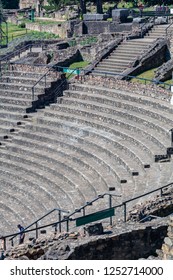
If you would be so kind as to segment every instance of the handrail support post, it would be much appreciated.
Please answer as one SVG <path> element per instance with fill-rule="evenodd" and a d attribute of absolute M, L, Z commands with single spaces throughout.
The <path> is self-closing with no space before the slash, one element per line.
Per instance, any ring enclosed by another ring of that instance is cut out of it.
<path fill-rule="evenodd" d="M 38 237 L 38 223 L 36 221 L 35 225 L 36 223 L 36 240 Z"/>
<path fill-rule="evenodd" d="M 59 219 L 59 231 L 61 234 L 61 213 L 60 209 L 58 213 Z"/>

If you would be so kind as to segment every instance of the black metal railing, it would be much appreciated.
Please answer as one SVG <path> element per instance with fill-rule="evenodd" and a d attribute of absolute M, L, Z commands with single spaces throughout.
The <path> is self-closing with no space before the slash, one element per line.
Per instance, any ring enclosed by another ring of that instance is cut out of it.
<path fill-rule="evenodd" d="M 35 83 L 32 87 L 31 89 L 32 95 L 32 101 L 34 101 L 35 97 L 36 86 L 39 85 L 40 82 L 43 81 L 44 81 L 44 86 L 46 89 L 47 85 L 47 80 L 50 73 L 51 70 L 52 72 L 52 68 L 49 68 L 46 73 L 43 74 Z"/>
<path fill-rule="evenodd" d="M 34 229 L 36 233 L 36 238 L 38 238 L 38 222 L 42 220 L 46 217 L 53 213 L 53 212 L 58 211 L 59 225 L 59 230 L 61 233 L 61 222 L 60 224 L 61 218 L 61 213 L 68 213 L 68 211 L 57 208 L 55 208 L 53 209 L 44 215 L 39 218 L 35 221 L 26 227 L 24 229 L 25 232 L 29 232 L 30 231 L 26 231 L 30 228 L 34 225 L 35 225 L 35 229 Z M 14 243 L 13 241 L 14 239 L 18 234 L 17 232 L 17 234 L 13 236 L 13 237 L 8 240 L 11 241 L 11 244 L 13 247 Z"/>
<path fill-rule="evenodd" d="M 24 46 L 19 49 L 14 51 L 7 55 L 2 57 L 1 59 L 0 57 L 0 77 L 2 77 L 3 73 L 7 70 L 9 69 L 10 61 L 13 58 L 17 56 L 20 58 L 21 54 L 27 50 L 29 50 L 31 53 L 32 48 L 37 46 L 42 47 L 43 47 L 41 44 L 41 46 L 36 43 L 31 43 L 33 44 L 28 44 Z"/>
<path fill-rule="evenodd" d="M 173 22 L 171 22 L 165 30 L 166 32 L 166 36 L 168 36 L 168 32 L 171 27 L 173 24 Z M 171 34 L 169 35 L 172 35 L 172 31 Z"/>
<path fill-rule="evenodd" d="M 120 73 L 107 72 L 103 71 L 91 70 L 90 71 L 84 69 L 83 72 L 84 72 L 84 76 L 81 78 L 85 80 L 85 77 L 84 77 L 86 73 L 88 74 L 90 72 L 94 77 L 94 73 L 95 73 L 99 74 L 104 75 L 105 79 L 107 77 L 119 77 L 117 76 L 125 78 L 127 80 L 136 79 L 140 81 L 144 81 L 145 86 L 148 82 L 149 85 L 149 83 L 157 85 L 163 86 L 163 88 L 170 90 L 171 90 L 171 85 L 172 87 L 173 83 L 171 84 L 170 84 L 163 82 L 159 81 L 156 79 L 152 79 L 142 78 L 135 76 L 131 75 L 127 75 Z"/>
<path fill-rule="evenodd" d="M 61 225 L 66 222 L 66 230 L 68 233 L 69 229 L 69 222 L 76 221 L 76 217 L 73 218 L 74 215 L 82 211 L 84 217 L 86 214 L 86 208 L 93 205 L 93 203 L 99 200 L 99 199 L 103 199 L 106 196 L 110 197 L 109 198 L 109 207 L 104 209 L 104 210 L 109 209 L 114 209 L 123 208 L 123 221 L 127 223 L 127 204 L 131 203 L 133 201 L 137 200 L 137 199 L 145 197 L 154 193 L 158 193 L 159 191 L 160 197 L 162 197 L 166 194 L 164 194 L 164 190 L 166 190 L 169 188 L 173 188 L 173 182 L 146 193 L 125 201 L 121 203 L 118 205 L 113 206 L 112 203 L 112 199 L 115 195 L 115 197 L 120 197 L 120 195 L 117 195 L 111 192 L 98 195 L 99 196 L 95 198 L 90 201 L 86 202 L 84 205 L 79 208 L 74 210 L 73 212 L 68 215 L 64 216 L 62 220 L 61 217 L 62 219 L 61 213 L 63 212 L 68 214 L 69 212 L 68 211 L 56 208 L 50 211 L 46 214 L 41 217 L 25 228 L 23 232 L 26 233 L 32 232 L 36 232 L 36 238 L 38 238 L 38 230 L 40 229 L 44 229 L 48 227 L 53 227 L 55 228 L 55 232 L 57 231 L 57 227 L 59 226 L 59 230 L 61 233 Z M 54 222 L 46 225 L 38 226 L 38 222 L 44 218 L 49 215 L 54 211 L 58 211 L 59 213 L 59 218 L 58 222 Z M 0 237 L 1 240 L 4 240 L 4 246 L 6 249 L 6 240 L 9 238 L 10 242 L 11 240 L 11 245 L 13 245 L 13 239 L 21 233 L 19 232 L 15 233 L 14 233 Z M 34 225 L 36 225 L 36 227 L 32 229 L 27 229 Z M 110 217 L 110 224 L 112 224 L 112 217 Z"/>

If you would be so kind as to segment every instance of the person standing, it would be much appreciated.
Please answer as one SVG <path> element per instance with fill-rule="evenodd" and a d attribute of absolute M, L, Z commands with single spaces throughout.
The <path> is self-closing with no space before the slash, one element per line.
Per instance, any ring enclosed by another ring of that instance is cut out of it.
<path fill-rule="evenodd" d="M 25 234 L 24 231 L 24 227 L 22 227 L 19 223 L 17 226 L 20 232 L 19 237 L 19 245 L 24 243 Z"/>

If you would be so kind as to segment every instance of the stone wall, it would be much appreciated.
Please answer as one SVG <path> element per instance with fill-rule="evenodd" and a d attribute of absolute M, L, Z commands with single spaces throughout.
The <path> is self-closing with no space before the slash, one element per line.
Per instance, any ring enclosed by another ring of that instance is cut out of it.
<path fill-rule="evenodd" d="M 34 23 L 26 23 L 26 28 L 33 31 L 45 32 L 52 33 L 56 35 L 58 35 L 62 38 L 66 38 L 67 36 L 67 23 L 57 24 L 53 24 L 45 25 Z"/>
<path fill-rule="evenodd" d="M 162 81 L 163 82 L 172 78 L 173 66 L 173 59 L 171 59 L 165 63 L 158 68 L 155 73 L 155 77 L 158 81 Z"/>
<path fill-rule="evenodd" d="M 22 9 L 32 7 L 32 8 L 36 8 L 36 9 L 38 12 L 39 0 L 20 0 L 19 3 L 19 8 Z M 43 5 L 48 5 L 48 1 L 47 0 L 43 0 L 43 1 L 42 5 L 45 6 Z"/>
<path fill-rule="evenodd" d="M 164 242 L 163 246 L 162 244 L 163 259 L 166 260 L 173 260 L 173 214 L 172 216 L 171 214 L 170 219 L 168 223 L 168 228 L 167 237 L 165 237 Z"/>
<path fill-rule="evenodd" d="M 132 30 L 132 24 L 120 24 L 115 22 L 105 21 L 84 21 L 83 24 L 83 33 L 86 34 L 95 34 L 106 33 L 123 32 L 129 32 L 129 34 Z"/>
<path fill-rule="evenodd" d="M 96 259 L 103 260 L 133 260 L 141 258 L 147 258 L 152 255 L 161 260 L 161 255 L 158 256 L 157 252 L 161 249 L 164 239 L 167 235 L 168 222 L 168 218 L 165 218 L 143 224 L 135 223 L 118 223 L 113 228 L 105 229 L 103 235 L 91 236 L 83 234 L 83 230 L 81 229 L 77 232 L 69 233 L 53 234 L 50 236 L 41 237 L 36 240 L 29 241 L 22 245 L 15 247 L 5 253 L 7 259 L 45 259 L 53 260 L 51 259 L 60 260 L 64 259 L 73 260 L 92 260 Z"/>
<path fill-rule="evenodd" d="M 170 103 L 171 97 L 172 97 L 172 93 L 171 92 L 164 89 L 155 84 L 146 84 L 148 85 L 137 83 L 132 83 L 129 81 L 121 80 L 117 80 L 117 78 L 111 77 L 95 76 L 91 74 L 89 75 L 88 75 L 82 77 L 81 75 L 82 82 L 88 84 L 92 84 L 98 86 L 98 85 L 104 87 L 108 88 L 124 90 L 124 91 L 128 92 L 130 87 L 130 92 L 133 92 L 139 94 L 144 95 L 166 101 Z"/>
<path fill-rule="evenodd" d="M 123 72 L 124 75 L 129 75 L 136 76 L 150 69 L 158 67 L 166 61 L 166 54 L 168 50 L 167 40 L 163 39 L 159 39 L 155 41 L 150 48 L 145 51 L 141 56 L 136 58 L 131 65 L 128 66 L 132 68 L 130 68 Z"/>

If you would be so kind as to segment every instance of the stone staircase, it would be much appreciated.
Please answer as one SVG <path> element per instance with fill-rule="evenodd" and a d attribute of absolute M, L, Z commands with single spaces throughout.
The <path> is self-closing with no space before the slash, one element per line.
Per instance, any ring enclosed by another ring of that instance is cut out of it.
<path fill-rule="evenodd" d="M 21 223 L 26 226 L 53 208 L 60 208 L 71 211 L 78 208 L 99 195 L 108 192 L 110 188 L 115 187 L 115 194 L 122 196 L 114 199 L 113 205 L 117 205 L 124 201 L 167 184 L 172 173 L 172 161 L 160 164 L 154 162 L 154 155 L 165 153 L 170 144 L 169 130 L 173 125 L 172 115 L 173 110 L 169 103 L 133 93 L 86 84 L 74 83 L 64 92 L 64 96 L 58 99 L 58 103 L 47 106 L 44 110 L 39 110 L 25 126 L 21 127 L 19 131 L 14 131 L 11 141 L 6 141 L 5 145 L 0 147 L 0 173 L 1 193 L 0 210 L 1 222 L 0 229 L 2 234 L 16 231 L 16 224 Z M 108 202 L 102 199 L 86 210 L 89 213 L 108 207 Z M 127 211 L 134 205 L 136 201 L 128 205 Z M 49 218 L 44 221 L 50 223 L 54 218 Z"/>
<path fill-rule="evenodd" d="M 156 25 L 147 33 L 146 34 L 144 38 L 139 39 L 135 39 L 124 41 L 113 51 L 111 53 L 109 56 L 98 63 L 92 72 L 92 74 L 102 76 L 109 76 L 123 73 L 127 68 L 131 67 L 132 62 L 152 45 L 153 41 L 154 41 L 158 38 L 162 38 L 166 36 L 166 29 L 169 25 L 165 24 L 163 25 Z M 169 29 L 169 33 L 172 29 L 170 27 Z"/>
<path fill-rule="evenodd" d="M 1 145 L 4 138 L 7 138 L 7 134 L 17 129 L 26 122 L 30 121 L 32 114 L 36 109 L 38 107 L 44 107 L 44 103 L 46 99 L 45 80 L 41 80 L 35 88 L 35 96 L 33 101 L 32 98 L 32 86 L 42 77 L 41 73 L 19 71 L 15 70 L 9 70 L 3 74 L 0 80 L 0 135 Z M 51 78 L 47 78 L 47 82 L 46 84 L 47 88 L 51 87 L 53 79 Z"/>
<path fill-rule="evenodd" d="M 168 24 L 165 24 L 161 25 L 156 25 L 150 30 L 149 31 L 146 35 L 145 38 L 147 37 L 153 40 L 153 41 L 157 39 L 158 38 L 162 38 L 166 37 L 166 30 L 169 25 Z"/>
<path fill-rule="evenodd" d="M 131 63 L 139 56 L 149 47 L 151 43 L 151 39 L 134 39 L 136 40 L 131 40 L 123 41 L 109 56 L 98 63 L 92 72 L 94 75 L 98 75 L 105 76 L 105 72 L 106 72 L 108 76 L 114 75 L 122 73 L 128 68 L 129 68 Z"/>

